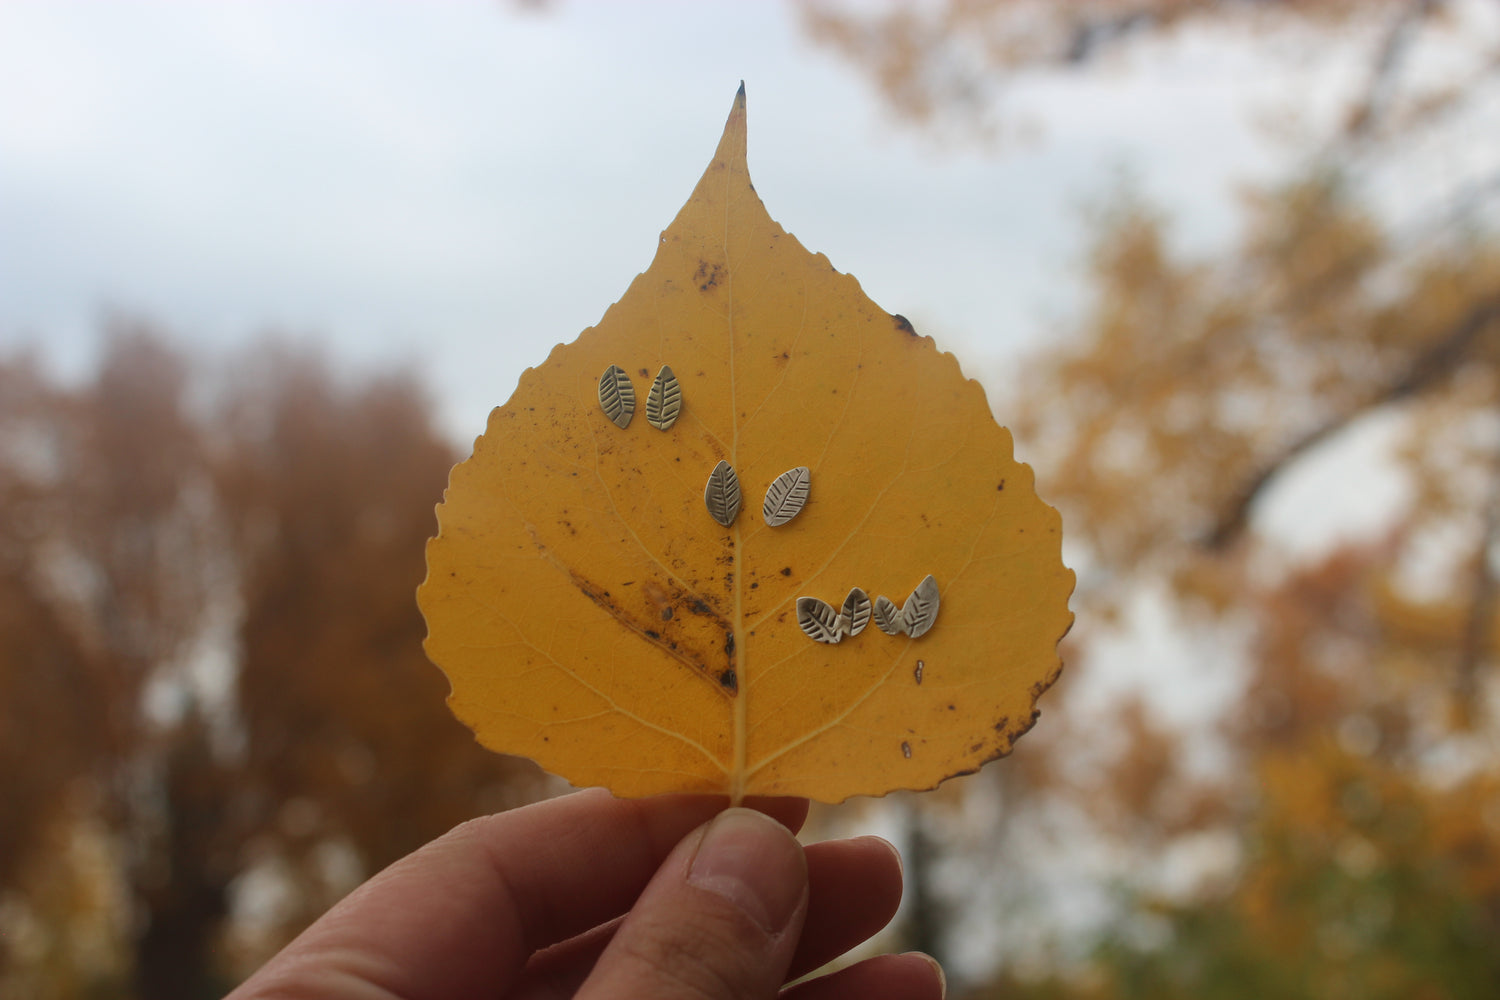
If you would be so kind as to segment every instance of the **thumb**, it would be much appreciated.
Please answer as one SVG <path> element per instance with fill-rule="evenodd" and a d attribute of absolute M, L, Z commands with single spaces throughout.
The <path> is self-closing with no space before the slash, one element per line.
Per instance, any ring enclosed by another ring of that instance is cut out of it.
<path fill-rule="evenodd" d="M 809 898 L 807 867 L 802 848 L 786 828 L 758 812 L 736 807 L 723 812 L 683 840 L 661 866 L 620 927 L 577 996 L 584 998 L 648 998 L 664 1000 L 772 1000 L 783 983 L 801 932 Z"/>

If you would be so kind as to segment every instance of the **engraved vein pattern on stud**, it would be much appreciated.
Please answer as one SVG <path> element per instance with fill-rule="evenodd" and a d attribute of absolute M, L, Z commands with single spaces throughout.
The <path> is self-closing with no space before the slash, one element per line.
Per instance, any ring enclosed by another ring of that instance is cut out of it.
<path fill-rule="evenodd" d="M 932 628 L 938 613 L 940 600 L 939 589 L 933 576 L 929 573 L 914 590 L 903 607 L 902 616 L 906 631 L 913 639 L 919 638 Z"/>
<path fill-rule="evenodd" d="M 917 586 L 900 609 L 888 598 L 883 595 L 877 597 L 874 605 L 873 616 L 877 627 L 889 635 L 905 634 L 914 639 L 919 638 L 931 629 L 936 620 L 940 603 L 940 592 L 934 577 L 929 573 Z"/>
<path fill-rule="evenodd" d="M 705 486 L 704 499 L 705 505 L 711 517 L 722 526 L 729 527 L 734 523 L 741 506 L 741 493 L 737 475 L 727 461 L 721 460 L 712 471 Z"/>
<path fill-rule="evenodd" d="M 831 644 L 840 643 L 844 633 L 840 615 L 833 607 L 817 598 L 805 596 L 797 598 L 796 607 L 799 626 L 814 641 Z"/>
<path fill-rule="evenodd" d="M 681 410 L 682 400 L 680 385 L 670 366 L 663 365 L 649 392 L 646 405 L 646 416 L 649 423 L 659 430 L 666 431 L 674 424 Z"/>
<path fill-rule="evenodd" d="M 850 590 L 841 609 L 839 620 L 840 627 L 851 636 L 858 636 L 867 625 L 871 617 L 871 602 L 865 591 L 857 586 Z"/>
<path fill-rule="evenodd" d="M 881 631 L 889 635 L 901 635 L 905 628 L 900 609 L 887 596 L 881 595 L 875 599 L 873 611 L 874 622 Z"/>
<path fill-rule="evenodd" d="M 767 491 L 763 506 L 763 513 L 766 524 L 773 527 L 785 524 L 798 515 L 807 501 L 810 490 L 810 471 L 808 467 L 802 466 L 786 472 L 776 478 Z"/>
<path fill-rule="evenodd" d="M 609 419 L 622 429 L 628 427 L 635 409 L 635 398 L 633 386 L 627 373 L 617 365 L 610 365 L 601 376 L 598 386 L 598 397 L 601 408 Z"/>

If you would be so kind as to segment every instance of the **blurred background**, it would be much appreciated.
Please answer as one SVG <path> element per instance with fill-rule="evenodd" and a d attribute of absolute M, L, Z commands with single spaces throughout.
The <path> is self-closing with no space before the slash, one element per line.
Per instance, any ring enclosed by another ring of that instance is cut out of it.
<path fill-rule="evenodd" d="M 935 0 L 929 3 L 543 3 L 6 4 L 0 7 L 0 999 L 218 997 L 361 879 L 462 819 L 561 791 L 529 764 L 484 753 L 447 713 L 413 597 L 446 474 L 528 366 L 596 320 L 641 269 L 709 159 L 741 78 L 749 97 L 751 172 L 771 214 L 978 377 L 1064 521 L 1079 584 L 1064 676 L 1013 756 L 931 794 L 854 803 L 815 814 L 816 833 L 884 832 L 905 850 L 909 895 L 882 947 L 927 949 L 948 963 L 954 996 L 976 998 L 1492 997 L 1500 993 L 1500 706 L 1495 666 L 1500 563 L 1500 3 L 1487 0 Z"/>

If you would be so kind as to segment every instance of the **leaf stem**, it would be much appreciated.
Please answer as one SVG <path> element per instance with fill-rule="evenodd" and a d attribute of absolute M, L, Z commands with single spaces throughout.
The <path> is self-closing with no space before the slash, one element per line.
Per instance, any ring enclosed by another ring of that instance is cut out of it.
<path fill-rule="evenodd" d="M 734 668 L 736 679 L 734 706 L 734 733 L 733 756 L 730 773 L 730 807 L 739 806 L 744 797 L 748 750 L 748 701 L 747 680 L 743 666 L 746 652 L 743 618 L 741 572 L 741 531 L 737 525 L 733 530 L 734 560 L 733 568 L 735 583 L 734 608 Z"/>
<path fill-rule="evenodd" d="M 748 678 L 745 666 L 747 653 L 743 603 L 743 536 L 738 519 L 732 527 L 734 605 L 733 610 L 734 668 L 736 681 L 733 714 L 733 756 L 730 773 L 730 807 L 739 806 L 744 798 L 747 773 L 748 743 Z M 730 250 L 731 202 L 729 188 L 731 171 L 725 171 L 724 251 L 727 299 L 729 388 L 732 429 L 730 447 L 730 466 L 739 464 L 738 443 L 741 414 L 738 409 L 736 368 L 734 268 Z M 736 99 L 735 111 L 742 116 L 737 133 L 741 144 L 736 151 L 736 165 L 745 170 L 743 139 L 743 83 Z"/>

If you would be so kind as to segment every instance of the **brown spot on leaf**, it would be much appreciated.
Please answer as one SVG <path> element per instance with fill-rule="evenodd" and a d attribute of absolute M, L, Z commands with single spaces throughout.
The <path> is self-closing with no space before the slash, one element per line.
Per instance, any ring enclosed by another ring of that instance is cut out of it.
<path fill-rule="evenodd" d="M 700 290 L 705 292 L 718 285 L 723 272 L 722 264 L 701 261 L 694 275 L 694 279 Z"/>
<path fill-rule="evenodd" d="M 902 314 L 895 314 L 891 317 L 897 330 L 913 337 L 918 336 L 910 322 Z"/>
<path fill-rule="evenodd" d="M 780 571 L 781 575 L 788 577 L 792 574 L 792 568 L 788 566 L 789 567 L 783 567 Z"/>
<path fill-rule="evenodd" d="M 737 675 L 733 669 L 726 669 L 718 676 L 718 682 L 721 687 L 732 694 L 737 693 Z"/>
<path fill-rule="evenodd" d="M 645 601 L 659 611 L 672 607 L 673 594 L 666 586 L 655 580 L 648 579 L 642 584 L 640 592 Z"/>
<path fill-rule="evenodd" d="M 906 759 L 910 759 L 912 756 L 912 750 L 909 743 L 904 740 L 901 744 L 901 748 L 903 755 Z"/>
<path fill-rule="evenodd" d="M 713 657 L 703 655 L 706 651 L 693 652 L 680 649 L 678 642 L 662 635 L 657 629 L 649 627 L 637 618 L 639 611 L 625 608 L 605 590 L 574 571 L 569 571 L 570 580 L 581 593 L 622 625 L 645 641 L 661 649 L 686 666 L 710 679 L 715 679 L 715 669 L 708 666 L 706 660 Z M 720 616 L 713 614 L 712 609 L 700 598 L 693 598 L 695 610 L 702 609 L 699 613 L 711 616 L 721 627 L 728 629 L 729 623 Z M 648 580 L 640 591 L 649 595 L 653 587 L 660 592 L 658 596 L 669 600 L 673 598 L 663 586 Z M 678 594 L 676 600 L 688 600 L 690 595 Z M 546 552 L 545 546 L 537 543 L 539 550 Z M 722 686 L 722 676 L 717 681 Z"/>

